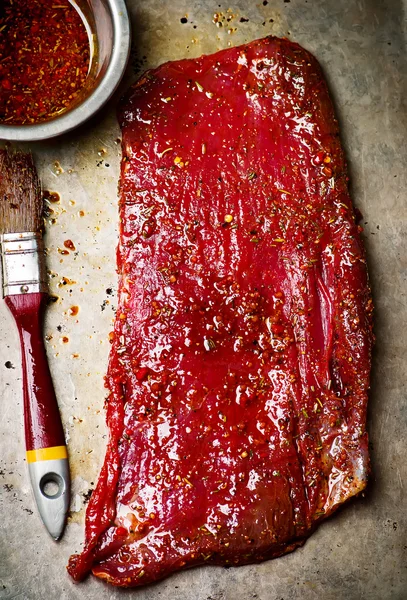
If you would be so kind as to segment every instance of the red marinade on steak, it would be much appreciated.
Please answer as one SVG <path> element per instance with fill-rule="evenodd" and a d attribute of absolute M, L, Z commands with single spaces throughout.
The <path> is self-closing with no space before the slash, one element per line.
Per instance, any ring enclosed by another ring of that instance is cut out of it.
<path fill-rule="evenodd" d="M 301 545 L 317 524 L 345 501 L 365 488 L 369 468 L 366 410 L 370 366 L 372 309 L 364 253 L 347 186 L 346 167 L 330 97 L 317 60 L 297 44 L 271 37 L 201 58 L 167 63 L 145 74 L 129 91 L 118 112 L 124 141 L 120 188 L 119 299 L 107 378 L 107 421 L 110 433 L 106 459 L 87 510 L 85 549 L 70 559 L 68 570 L 77 581 L 89 571 L 115 585 L 136 586 L 151 582 L 177 570 L 199 564 L 240 565 L 279 556 Z"/>

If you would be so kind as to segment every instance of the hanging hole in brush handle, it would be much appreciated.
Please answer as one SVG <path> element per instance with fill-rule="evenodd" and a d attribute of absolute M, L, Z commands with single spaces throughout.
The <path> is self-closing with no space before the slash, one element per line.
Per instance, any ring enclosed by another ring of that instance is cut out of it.
<path fill-rule="evenodd" d="M 63 492 L 64 486 L 63 479 L 58 474 L 50 472 L 46 474 L 41 478 L 40 483 L 40 490 L 43 496 L 44 496 L 48 499 L 56 499 L 60 497 Z"/>

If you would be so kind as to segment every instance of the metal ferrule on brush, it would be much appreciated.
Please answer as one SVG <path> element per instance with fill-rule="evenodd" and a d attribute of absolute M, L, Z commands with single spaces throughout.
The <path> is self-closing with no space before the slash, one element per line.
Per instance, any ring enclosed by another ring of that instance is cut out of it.
<path fill-rule="evenodd" d="M 11 295 L 43 292 L 47 292 L 47 276 L 45 268 L 45 251 L 41 234 L 34 232 L 26 232 L 22 233 L 6 233 L 1 235 L 1 239 L 3 283 L 3 297 Z"/>

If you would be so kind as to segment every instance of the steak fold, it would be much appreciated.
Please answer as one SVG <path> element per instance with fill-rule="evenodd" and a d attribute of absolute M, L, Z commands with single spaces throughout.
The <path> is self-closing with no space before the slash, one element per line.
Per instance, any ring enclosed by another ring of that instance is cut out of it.
<path fill-rule="evenodd" d="M 77 581 L 90 572 L 118 586 L 137 586 L 157 580 L 177 570 L 199 564 L 240 565 L 279 556 L 301 545 L 318 523 L 365 487 L 369 467 L 366 413 L 372 339 L 371 322 L 372 305 L 363 248 L 348 191 L 346 167 L 331 101 L 317 60 L 300 46 L 287 40 L 270 37 L 200 58 L 167 63 L 145 74 L 128 92 L 118 111 L 123 138 L 120 189 L 120 237 L 118 249 L 119 297 L 106 384 L 110 392 L 107 402 L 107 422 L 110 434 L 105 462 L 87 510 L 84 552 L 71 557 L 68 570 Z"/>

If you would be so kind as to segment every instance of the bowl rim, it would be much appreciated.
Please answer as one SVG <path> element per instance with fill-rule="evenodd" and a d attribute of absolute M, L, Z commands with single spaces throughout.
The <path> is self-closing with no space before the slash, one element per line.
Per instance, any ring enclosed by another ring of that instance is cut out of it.
<path fill-rule="evenodd" d="M 124 0 L 106 0 L 111 13 L 113 29 L 113 46 L 108 68 L 90 95 L 82 102 L 67 112 L 53 120 L 35 124 L 17 125 L 4 125 L 0 123 L 0 140 L 9 141 L 38 141 L 53 138 L 73 130 L 89 119 L 110 99 L 123 77 L 130 53 L 131 36 L 129 16 Z"/>

